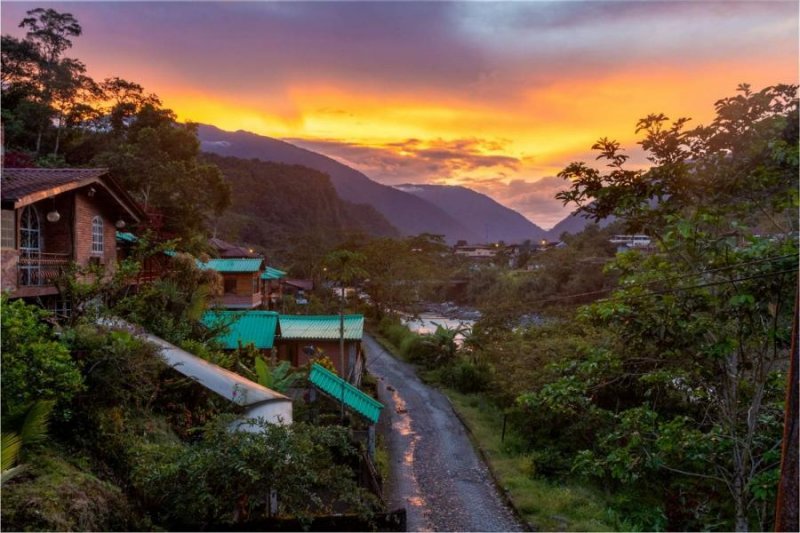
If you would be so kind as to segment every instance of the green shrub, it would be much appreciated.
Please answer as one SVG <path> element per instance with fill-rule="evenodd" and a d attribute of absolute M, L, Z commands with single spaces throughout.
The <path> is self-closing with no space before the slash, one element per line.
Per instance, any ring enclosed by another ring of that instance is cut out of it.
<path fill-rule="evenodd" d="M 260 423 L 261 432 L 230 431 L 231 418 L 221 417 L 207 427 L 203 441 L 183 447 L 174 444 L 148 445 L 138 448 L 133 477 L 134 487 L 144 496 L 146 504 L 153 514 L 168 527 L 201 527 L 261 520 L 270 516 L 266 505 L 273 490 L 279 495 L 280 513 L 311 521 L 312 515 L 346 507 L 368 515 L 374 507 L 375 500 L 357 485 L 353 472 L 349 466 L 356 457 L 345 428 L 337 427 L 323 427 L 301 424 L 282 426 Z"/>
<path fill-rule="evenodd" d="M 55 400 L 60 407 L 65 406 L 75 394 L 83 389 L 83 382 L 78 364 L 70 357 L 69 350 L 55 338 L 50 327 L 42 321 L 48 314 L 37 307 L 25 304 L 21 299 L 10 303 L 4 294 L 1 305 L 2 316 L 2 413 L 4 417 L 15 417 L 24 413 L 33 402 L 39 400 Z"/>
<path fill-rule="evenodd" d="M 441 369 L 440 376 L 442 383 L 463 393 L 471 393 L 480 392 L 488 388 L 492 378 L 492 369 L 488 364 L 482 361 L 476 363 L 460 358 L 456 363 L 446 366 Z"/>

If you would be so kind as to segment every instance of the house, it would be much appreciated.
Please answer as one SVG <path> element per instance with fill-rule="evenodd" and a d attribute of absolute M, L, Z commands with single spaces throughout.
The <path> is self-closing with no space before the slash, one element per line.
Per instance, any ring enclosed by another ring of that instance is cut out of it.
<path fill-rule="evenodd" d="M 230 309 L 254 309 L 262 305 L 261 275 L 265 268 L 265 262 L 263 258 L 220 258 L 209 260 L 205 262 L 198 261 L 198 267 L 219 272 L 223 279 L 223 294 L 218 299 L 218 303 L 223 307 Z"/>
<path fill-rule="evenodd" d="M 117 260 L 116 231 L 144 221 L 145 214 L 135 201 L 108 175 L 107 169 L 65 169 L 7 168 L 1 172 L 2 217 L 0 224 L 2 231 L 2 290 L 8 292 L 12 298 L 34 298 L 54 300 L 58 290 L 54 283 L 58 276 L 72 263 L 82 266 L 93 264 L 103 265 L 109 272 L 114 270 Z"/>
<path fill-rule="evenodd" d="M 489 245 L 457 245 L 454 249 L 455 255 L 459 255 L 474 260 L 492 259 L 498 254 L 501 249 L 499 244 Z"/>
<path fill-rule="evenodd" d="M 254 250 L 237 245 L 232 244 L 218 238 L 214 237 L 208 240 L 210 245 L 214 247 L 217 252 L 217 255 L 222 258 L 256 258 L 260 256 L 253 251 Z"/>
<path fill-rule="evenodd" d="M 307 279 L 282 279 L 280 282 L 282 295 L 290 295 L 295 299 L 298 304 L 307 304 L 308 300 L 307 299 L 309 294 L 314 288 L 314 284 L 313 280 Z"/>
<path fill-rule="evenodd" d="M 277 352 L 278 359 L 288 361 L 295 367 L 309 365 L 322 355 L 329 357 L 338 373 L 347 377 L 351 383 L 359 385 L 365 362 L 361 342 L 363 337 L 364 321 L 363 315 L 344 315 L 345 374 L 341 372 L 340 349 L 340 315 L 317 315 L 313 316 L 283 315 L 272 311 L 254 310 L 238 311 L 220 310 L 207 312 L 203 318 L 203 322 L 207 327 L 225 326 L 228 332 L 217 338 L 225 350 L 235 350 L 250 345 L 270 356 L 274 347 Z"/>
<path fill-rule="evenodd" d="M 280 281 L 286 276 L 286 272 L 269 266 L 267 266 L 261 275 L 262 285 L 262 302 L 271 310 L 276 310 L 281 301 L 283 296 L 283 285 Z"/>
<path fill-rule="evenodd" d="M 293 366 L 302 366 L 310 363 L 321 354 L 329 356 L 338 374 L 357 386 L 359 385 L 365 362 L 361 343 L 363 335 L 364 323 L 364 315 L 344 315 L 344 373 L 340 356 L 340 315 L 279 315 L 280 334 L 277 339 L 278 358 L 290 361 Z"/>
<path fill-rule="evenodd" d="M 235 350 L 249 345 L 269 355 L 274 345 L 276 336 L 280 331 L 278 323 L 278 313 L 271 311 L 252 310 L 244 311 L 209 311 L 204 315 L 202 320 L 205 325 L 209 327 L 226 326 L 227 333 L 217 338 L 225 350 Z"/>
<path fill-rule="evenodd" d="M 153 253 L 139 259 L 140 263 L 140 268 L 132 285 L 139 285 L 143 283 L 151 282 L 161 278 L 171 270 L 172 266 L 171 262 L 175 255 L 175 251 L 162 251 Z M 124 232 L 116 231 L 117 257 L 119 261 L 134 257 L 134 248 L 138 244 L 139 240 L 137 236 L 129 232 Z"/>

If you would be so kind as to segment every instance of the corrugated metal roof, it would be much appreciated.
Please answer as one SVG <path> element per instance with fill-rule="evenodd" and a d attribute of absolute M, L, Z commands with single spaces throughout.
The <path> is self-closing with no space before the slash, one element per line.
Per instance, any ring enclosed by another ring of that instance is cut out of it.
<path fill-rule="evenodd" d="M 315 316 L 299 315 L 280 315 L 279 320 L 282 339 L 338 340 L 340 336 L 340 319 L 338 315 L 319 315 Z M 361 340 L 363 335 L 364 315 L 344 315 L 344 339 L 349 340 Z"/>
<path fill-rule="evenodd" d="M 267 280 L 271 280 L 280 279 L 286 276 L 286 272 L 272 267 L 267 266 L 265 272 L 261 274 L 261 279 Z"/>
<path fill-rule="evenodd" d="M 339 402 L 343 402 L 345 406 L 363 416 L 373 423 L 377 423 L 383 405 L 354 386 L 318 364 L 313 363 L 309 375 L 309 381 L 320 390 Z"/>
<path fill-rule="evenodd" d="M 268 349 L 273 347 L 276 332 L 278 325 L 278 313 L 271 311 L 254 311 L 208 311 L 203 318 L 203 323 L 210 327 L 222 324 L 228 325 L 229 333 L 216 339 L 223 344 L 226 349 L 237 349 L 240 344 L 244 346 L 251 344 L 260 349 Z"/>
<path fill-rule="evenodd" d="M 233 273 L 240 272 L 258 272 L 264 260 L 261 258 L 218 258 L 211 259 L 206 263 L 198 262 L 198 266 L 203 269 L 207 269 L 214 270 L 218 272 L 229 272 Z"/>
<path fill-rule="evenodd" d="M 116 240 L 121 242 L 134 243 L 138 241 L 138 238 L 130 232 L 122 232 L 116 231 Z"/>

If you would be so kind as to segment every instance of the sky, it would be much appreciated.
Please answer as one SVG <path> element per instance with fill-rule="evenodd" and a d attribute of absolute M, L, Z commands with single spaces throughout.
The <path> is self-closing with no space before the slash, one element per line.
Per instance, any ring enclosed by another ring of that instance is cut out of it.
<path fill-rule="evenodd" d="M 67 55 L 81 59 L 96 80 L 115 75 L 142 84 L 185 120 L 211 124 L 227 130 L 245 130 L 285 140 L 335 158 L 388 185 L 415 183 L 461 184 L 487 194 L 547 229 L 571 211 L 552 197 L 566 185 L 556 174 L 572 161 L 593 161 L 592 143 L 603 136 L 618 140 L 628 149 L 633 167 L 646 165 L 644 156 L 636 147 L 635 121 L 651 113 L 665 113 L 669 118 L 691 117 L 696 125 L 711 121 L 714 101 L 732 95 L 740 82 L 756 87 L 798 82 L 798 3 L 773 1 L 477 2 L 129 2 L 33 3 L 2 1 L 2 33 L 21 36 L 17 25 L 27 9 L 42 6 L 73 13 L 84 29 Z"/>

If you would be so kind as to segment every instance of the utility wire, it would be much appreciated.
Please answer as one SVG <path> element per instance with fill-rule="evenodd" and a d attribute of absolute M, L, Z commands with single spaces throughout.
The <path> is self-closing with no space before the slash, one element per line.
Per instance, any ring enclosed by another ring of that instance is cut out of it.
<path fill-rule="evenodd" d="M 578 297 L 600 295 L 616 290 L 651 286 L 656 284 L 667 283 L 682 279 L 720 272 L 746 266 L 768 262 L 773 262 L 785 259 L 799 257 L 795 254 L 789 254 L 787 255 L 779 256 L 744 262 L 737 263 L 703 271 L 658 280 L 654 280 L 634 285 L 617 287 L 613 287 L 580 293 L 553 297 L 542 300 L 539 303 L 549 303 Z"/>

